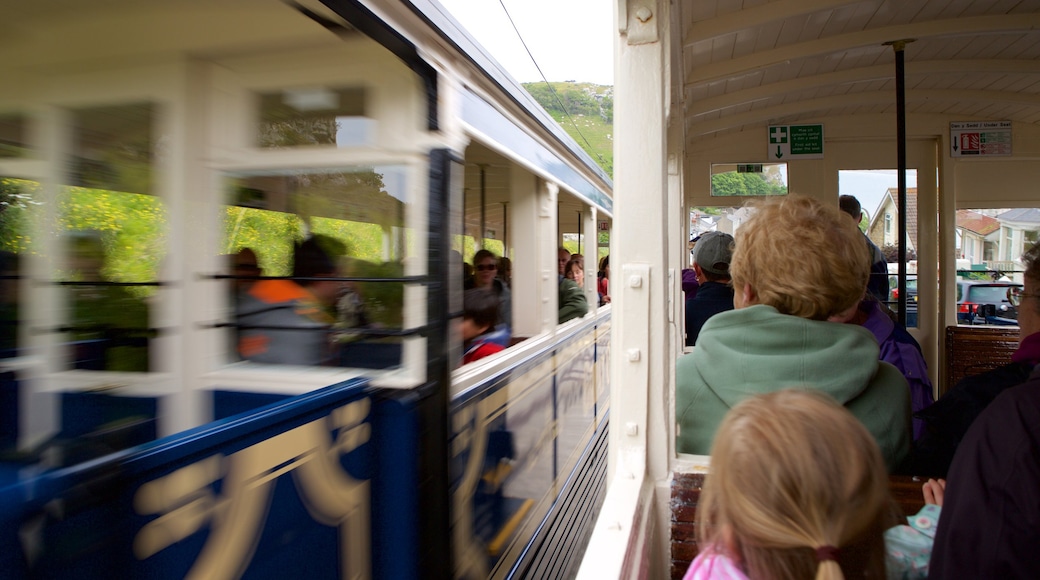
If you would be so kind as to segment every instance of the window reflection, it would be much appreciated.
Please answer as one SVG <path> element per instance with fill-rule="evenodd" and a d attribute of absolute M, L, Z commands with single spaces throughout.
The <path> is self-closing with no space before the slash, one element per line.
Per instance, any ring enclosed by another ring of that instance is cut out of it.
<path fill-rule="evenodd" d="M 149 354 L 150 341 L 157 335 L 151 311 L 159 295 L 158 273 L 166 252 L 166 218 L 164 205 L 153 194 L 153 105 L 131 104 L 72 110 L 73 147 L 69 171 L 70 185 L 59 189 L 57 198 L 62 241 L 58 249 L 63 253 L 54 278 L 61 287 L 65 306 L 64 322 L 60 327 L 68 358 L 66 368 L 142 372 L 153 370 Z"/>
<path fill-rule="evenodd" d="M 0 114 L 0 158 L 17 158 L 27 156 L 30 150 L 27 139 L 27 123 L 25 117 L 21 115 L 7 114 Z"/>
<path fill-rule="evenodd" d="M 346 147 L 370 144 L 374 136 L 375 120 L 366 117 L 366 92 L 360 87 L 345 88 L 308 87 L 260 94 L 259 131 L 259 146 L 266 148 L 309 146 L 315 145 Z"/>
<path fill-rule="evenodd" d="M 25 257 L 31 249 L 30 227 L 33 209 L 40 205 L 38 184 L 25 180 L 0 177 L 0 358 L 18 356 L 20 325 L 24 311 L 21 306 L 22 301 L 20 280 L 25 270 Z"/>
<path fill-rule="evenodd" d="M 152 194 L 154 185 L 152 168 L 154 144 L 152 131 L 154 106 L 147 103 L 86 108 L 72 111 L 73 133 L 73 149 L 69 171 L 70 185 L 103 190 Z"/>
<path fill-rule="evenodd" d="M 229 177 L 228 183 L 232 204 L 226 207 L 224 252 L 232 257 L 237 269 L 231 273 L 233 349 L 238 359 L 273 364 L 328 365 L 382 368 L 399 366 L 403 320 L 404 283 L 372 280 L 401 278 L 414 236 L 405 228 L 406 190 L 405 168 L 398 165 L 323 172 L 267 172 Z M 245 272 L 251 258 L 255 258 L 253 274 Z"/>

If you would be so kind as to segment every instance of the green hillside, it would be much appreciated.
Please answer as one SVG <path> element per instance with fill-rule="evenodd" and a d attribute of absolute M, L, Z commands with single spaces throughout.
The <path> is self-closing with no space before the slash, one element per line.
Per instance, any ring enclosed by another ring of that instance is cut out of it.
<path fill-rule="evenodd" d="M 612 175 L 613 163 L 612 121 L 613 117 L 613 87 L 587 83 L 565 82 L 556 82 L 550 83 L 539 82 L 522 84 L 564 129 L 608 174 Z"/>

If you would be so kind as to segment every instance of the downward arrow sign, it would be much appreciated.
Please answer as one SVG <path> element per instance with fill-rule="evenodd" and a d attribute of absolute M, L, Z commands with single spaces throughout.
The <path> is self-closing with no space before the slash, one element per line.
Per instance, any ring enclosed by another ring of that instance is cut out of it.
<path fill-rule="evenodd" d="M 783 154 L 781 149 L 779 145 L 778 144 L 777 149 L 776 156 L 778 159 L 783 157 Z"/>

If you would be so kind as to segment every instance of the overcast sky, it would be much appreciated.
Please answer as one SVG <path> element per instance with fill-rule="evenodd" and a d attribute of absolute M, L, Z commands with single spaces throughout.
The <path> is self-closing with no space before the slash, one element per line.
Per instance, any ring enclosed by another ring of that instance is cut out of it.
<path fill-rule="evenodd" d="M 520 82 L 540 81 L 542 78 L 510 23 L 503 8 L 504 4 L 524 41 L 547 80 L 587 82 L 604 85 L 613 85 L 613 41 L 614 33 L 612 0 L 497 0 L 438 0 L 508 72 Z"/>

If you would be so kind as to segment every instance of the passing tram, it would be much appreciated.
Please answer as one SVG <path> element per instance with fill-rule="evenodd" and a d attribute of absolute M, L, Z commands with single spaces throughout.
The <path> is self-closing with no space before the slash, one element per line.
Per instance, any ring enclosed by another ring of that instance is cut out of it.
<path fill-rule="evenodd" d="M 967 323 L 990 322 L 989 316 L 958 316 L 980 308 L 966 303 L 961 288 L 972 282 L 1021 283 L 1019 256 L 1040 230 L 1040 66 L 1040 3 L 915 0 L 752 1 L 702 0 L 616 2 L 615 152 L 613 268 L 618 284 L 613 293 L 614 356 L 612 403 L 608 494 L 579 578 L 681 578 L 696 549 L 691 525 L 681 523 L 696 509 L 696 494 L 681 488 L 709 468 L 710 458 L 675 453 L 674 368 L 684 350 L 680 272 L 689 266 L 688 239 L 701 228 L 734 231 L 754 190 L 720 186 L 749 180 L 779 187 L 761 187 L 761 193 L 798 192 L 835 205 L 839 194 L 865 195 L 854 178 L 887 173 L 893 181 L 874 183 L 875 203 L 865 204 L 872 240 L 907 247 L 890 261 L 894 287 L 904 291 L 891 304 L 909 317 L 908 329 L 922 347 L 937 397 L 950 383 L 956 363 L 970 355 L 955 340 Z M 1005 336 L 1003 355 L 1014 349 L 1017 327 L 985 325 L 970 329 Z M 905 303 L 915 284 L 916 306 Z"/>
<path fill-rule="evenodd" d="M 434 0 L 207 0 L 74 2 L 42 0 L 1 6 L 0 79 L 0 310 L 0 578 L 542 578 L 574 575 L 605 494 L 612 324 L 611 306 L 597 304 L 596 261 L 608 253 L 614 212 L 611 179 Z M 337 303 L 318 330 L 327 334 L 320 365 L 259 363 L 244 355 L 239 308 L 242 292 L 272 282 L 337 284 Z M 499 354 L 461 367 L 463 266 L 481 248 L 512 260 L 510 340 Z M 557 247 L 585 255 L 588 313 L 558 325 Z M 293 275 L 293 245 L 320 237 L 337 271 L 318 280 Z"/>

